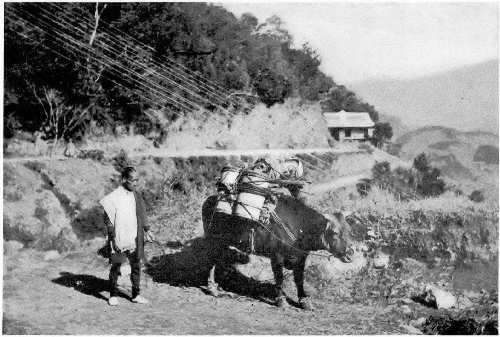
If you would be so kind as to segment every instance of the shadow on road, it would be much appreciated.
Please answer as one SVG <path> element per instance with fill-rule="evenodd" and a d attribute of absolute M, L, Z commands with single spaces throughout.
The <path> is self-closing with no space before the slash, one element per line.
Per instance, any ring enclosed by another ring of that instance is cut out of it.
<path fill-rule="evenodd" d="M 99 293 L 105 291 L 109 291 L 109 281 L 91 275 L 81 274 L 75 274 L 68 272 L 61 272 L 60 274 L 61 276 L 57 278 L 52 280 L 54 283 L 68 287 L 87 295 L 93 296 L 99 299 L 107 300 L 109 299 Z M 123 294 L 119 294 L 118 296 L 127 297 Z"/>
<path fill-rule="evenodd" d="M 190 245 L 186 246 L 179 252 L 152 257 L 146 267 L 146 273 L 151 276 L 154 282 L 165 283 L 174 286 L 183 286 L 206 287 L 211 266 L 210 263 L 210 248 L 206 241 L 202 238 L 198 238 L 192 241 Z M 215 275 L 215 280 L 223 290 L 234 293 L 238 295 L 250 297 L 268 303 L 275 295 L 274 284 L 267 282 L 261 282 L 247 277 L 239 272 L 231 266 L 235 263 L 245 263 L 249 260 L 243 261 L 241 256 L 228 251 L 224 257 L 225 267 L 221 268 L 216 268 Z"/>

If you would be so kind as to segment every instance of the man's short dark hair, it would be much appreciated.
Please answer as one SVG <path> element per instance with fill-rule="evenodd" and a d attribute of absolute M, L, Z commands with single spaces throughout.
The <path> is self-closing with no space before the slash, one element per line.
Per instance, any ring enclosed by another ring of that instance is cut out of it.
<path fill-rule="evenodd" d="M 131 166 L 126 166 L 122 171 L 121 175 L 122 179 L 127 179 L 131 177 L 132 172 L 136 172 L 136 170 L 135 168 Z"/>

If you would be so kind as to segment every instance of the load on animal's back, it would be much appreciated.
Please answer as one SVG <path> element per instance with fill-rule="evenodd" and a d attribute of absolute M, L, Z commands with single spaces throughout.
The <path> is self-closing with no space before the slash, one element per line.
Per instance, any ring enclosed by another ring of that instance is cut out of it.
<path fill-rule="evenodd" d="M 306 259 L 310 251 L 325 250 L 347 262 L 350 249 L 349 244 L 340 227 L 317 211 L 305 204 L 298 196 L 305 182 L 300 180 L 304 171 L 299 160 L 295 158 L 272 166 L 267 160 L 260 159 L 248 167 L 225 167 L 217 184 L 218 194 L 207 198 L 202 207 L 202 216 L 205 234 L 211 248 L 208 258 L 212 267 L 208 282 L 208 291 L 215 297 L 217 293 L 214 275 L 215 266 L 227 264 L 225 252 L 232 248 L 244 254 L 250 253 L 269 257 L 275 278 L 276 304 L 280 306 L 286 303 L 282 289 L 283 279 L 283 267 L 293 270 L 300 304 L 303 308 L 308 308 L 306 293 L 303 286 L 303 277 Z"/>
<path fill-rule="evenodd" d="M 215 212 L 242 217 L 246 219 L 268 223 L 270 215 L 276 206 L 276 196 L 280 194 L 288 194 L 297 197 L 300 191 L 303 186 L 303 182 L 299 180 L 303 175 L 303 168 L 302 164 L 298 158 L 294 157 L 284 160 L 273 167 L 269 161 L 262 158 L 258 159 L 248 168 L 241 166 L 226 166 L 221 170 L 221 174 L 216 184 L 217 188 L 218 201 L 215 208 Z"/>

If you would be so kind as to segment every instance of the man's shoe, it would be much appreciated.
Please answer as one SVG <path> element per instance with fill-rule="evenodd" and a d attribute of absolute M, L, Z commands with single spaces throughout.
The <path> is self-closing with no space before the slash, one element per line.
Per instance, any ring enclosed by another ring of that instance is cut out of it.
<path fill-rule="evenodd" d="M 131 301 L 135 303 L 142 304 L 147 304 L 150 302 L 147 299 L 139 295 L 135 296 L 137 297 L 132 298 L 132 300 Z"/>
<path fill-rule="evenodd" d="M 118 297 L 112 296 L 114 297 L 110 297 L 108 301 L 109 305 L 112 306 L 117 306 L 119 304 L 118 299 Z"/>

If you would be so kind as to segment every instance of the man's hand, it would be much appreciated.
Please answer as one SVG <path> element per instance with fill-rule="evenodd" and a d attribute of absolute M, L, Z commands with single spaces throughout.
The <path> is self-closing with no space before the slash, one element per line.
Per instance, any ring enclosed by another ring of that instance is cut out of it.
<path fill-rule="evenodd" d="M 147 231 L 146 233 L 145 231 L 145 235 L 144 238 L 145 242 L 151 242 L 155 241 L 155 237 L 153 233 L 151 231 Z"/>
<path fill-rule="evenodd" d="M 122 251 L 117 247 L 115 240 L 113 239 L 115 238 L 111 238 L 109 239 L 112 250 L 112 252 L 119 253 Z"/>

